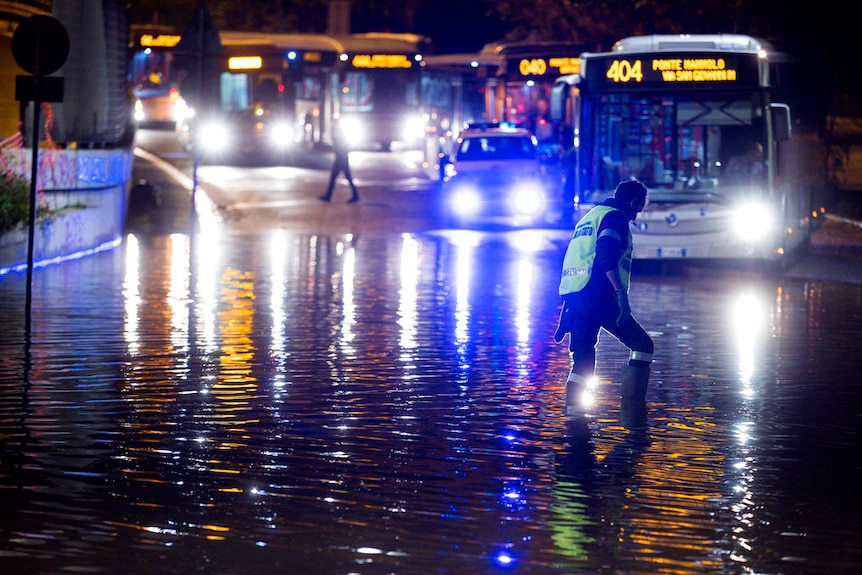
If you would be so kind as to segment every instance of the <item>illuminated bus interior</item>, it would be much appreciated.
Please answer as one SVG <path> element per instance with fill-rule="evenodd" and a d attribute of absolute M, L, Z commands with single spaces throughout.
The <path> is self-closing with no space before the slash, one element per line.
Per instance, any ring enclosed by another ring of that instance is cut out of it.
<path fill-rule="evenodd" d="M 588 188 L 605 193 L 623 179 L 637 178 L 654 190 L 673 190 L 691 192 L 732 192 L 747 186 L 765 186 L 762 152 L 765 132 L 759 106 L 748 93 L 741 98 L 730 96 L 722 100 L 713 96 L 698 98 L 681 96 L 613 94 L 594 100 L 590 126 L 584 128 L 595 135 L 585 141 L 585 152 L 592 161 L 586 163 Z M 750 150 L 755 150 L 760 146 L 761 158 L 745 158 Z"/>

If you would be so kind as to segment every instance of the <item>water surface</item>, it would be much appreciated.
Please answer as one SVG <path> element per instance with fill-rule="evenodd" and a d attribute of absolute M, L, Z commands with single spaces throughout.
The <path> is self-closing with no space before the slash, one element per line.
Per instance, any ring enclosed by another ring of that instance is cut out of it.
<path fill-rule="evenodd" d="M 335 235 L 300 234 L 280 231 L 254 233 L 206 232 L 196 235 L 129 235 L 118 249 L 35 271 L 30 333 L 25 332 L 25 274 L 0 276 L 0 504 L 0 573 L 254 574 L 499 573 L 675 573 L 840 574 L 862 572 L 862 505 L 855 491 L 862 482 L 859 334 L 862 285 L 715 272 L 635 276 L 631 307 L 657 342 L 645 427 L 632 425 L 620 414 L 618 376 L 627 351 L 605 334 L 599 344 L 597 403 L 581 418 L 570 418 L 562 408 L 569 362 L 565 347 L 551 341 L 560 304 L 556 292 L 565 237 L 556 232 Z"/>

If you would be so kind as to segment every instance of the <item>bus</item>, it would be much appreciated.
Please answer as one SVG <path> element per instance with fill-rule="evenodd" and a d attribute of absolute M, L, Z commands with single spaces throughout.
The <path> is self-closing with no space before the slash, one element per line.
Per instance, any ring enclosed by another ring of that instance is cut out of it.
<path fill-rule="evenodd" d="M 476 123 L 509 125 L 529 129 L 538 140 L 544 167 L 550 171 L 556 170 L 564 147 L 558 122 L 551 121 L 550 112 L 551 89 L 556 80 L 564 75 L 577 74 L 580 69 L 580 55 L 584 46 L 568 42 L 511 42 L 485 45 L 479 53 L 432 56 L 426 58 L 425 75 L 428 88 L 433 88 L 435 82 L 451 85 L 448 108 L 445 99 L 425 97 L 430 122 L 428 131 L 431 136 L 440 131 L 442 138 L 439 154 L 448 155 L 461 130 L 467 125 Z M 440 94 L 442 90 L 426 90 L 430 94 Z M 430 162 L 430 154 L 426 152 L 426 162 Z"/>
<path fill-rule="evenodd" d="M 484 48 L 493 50 L 501 57 L 495 78 L 487 84 L 493 98 L 488 103 L 494 107 L 489 113 L 496 121 L 514 124 L 528 129 L 535 134 L 541 144 L 556 146 L 560 144 L 560 134 L 550 116 L 551 88 L 560 76 L 580 73 L 580 56 L 584 49 L 584 45 L 562 42 L 516 42 L 500 44 Z"/>
<path fill-rule="evenodd" d="M 336 102 L 335 116 L 354 140 L 354 147 L 375 147 L 390 151 L 392 143 L 397 142 L 408 148 L 419 148 L 426 132 L 421 102 L 421 83 L 424 55 L 430 48 L 430 41 L 422 35 L 387 33 L 366 33 L 337 37 L 342 47 L 338 58 L 337 85 L 339 96 Z"/>
<path fill-rule="evenodd" d="M 289 153 L 298 144 L 312 146 L 321 140 L 329 127 L 328 119 L 334 114 L 336 92 L 333 79 L 342 45 L 328 36 L 316 34 L 290 34 L 223 31 L 219 33 L 223 54 L 222 70 L 219 80 L 219 109 L 215 117 L 197 119 L 199 140 L 208 156 L 223 155 L 254 157 Z"/>
<path fill-rule="evenodd" d="M 423 150 L 423 163 L 432 179 L 442 178 L 445 157 L 452 153 L 454 142 L 468 125 L 480 123 L 491 123 L 493 119 L 493 92 L 487 89 L 489 80 L 495 78 L 501 61 L 496 53 L 483 52 L 437 55 L 430 55 L 425 58 L 422 79 L 422 105 L 426 120 L 425 143 Z"/>
<path fill-rule="evenodd" d="M 233 155 L 257 156 L 262 152 L 284 154 L 298 146 L 310 148 L 320 145 L 331 145 L 336 122 L 343 122 L 355 148 L 390 150 L 395 141 L 409 147 L 418 147 L 424 135 L 424 120 L 420 103 L 420 92 L 423 49 L 428 46 L 424 37 L 405 34 L 358 34 L 342 36 L 221 31 L 219 36 L 223 52 L 222 72 L 219 81 L 219 109 L 213 118 L 195 118 L 197 137 L 206 156 Z"/>
<path fill-rule="evenodd" d="M 551 95 L 551 115 L 567 139 L 565 191 L 575 222 L 580 212 L 610 196 L 618 182 L 636 177 L 650 189 L 648 205 L 633 224 L 635 259 L 744 259 L 779 262 L 807 243 L 823 211 L 821 203 L 825 180 L 817 134 L 803 129 L 804 123 L 793 119 L 788 101 L 792 95 L 793 61 L 764 41 L 747 35 L 661 35 L 630 37 L 618 41 L 608 53 L 582 53 L 579 73 L 558 78 Z"/>
<path fill-rule="evenodd" d="M 138 125 L 142 127 L 175 129 L 183 120 L 187 112 L 187 106 L 181 94 L 180 86 L 182 81 L 181 72 L 175 69 L 175 51 L 181 37 L 168 28 L 134 29 L 130 44 L 131 58 L 129 66 L 129 79 L 134 98 L 134 118 Z"/>

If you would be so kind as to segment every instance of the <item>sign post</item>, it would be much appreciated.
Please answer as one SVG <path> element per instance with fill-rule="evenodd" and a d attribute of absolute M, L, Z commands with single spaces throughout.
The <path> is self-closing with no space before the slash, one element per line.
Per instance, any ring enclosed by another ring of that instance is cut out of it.
<path fill-rule="evenodd" d="M 68 33 L 61 22 L 49 16 L 34 15 L 21 22 L 14 32 L 12 40 L 12 53 L 18 65 L 32 76 L 16 76 L 15 96 L 17 101 L 34 101 L 32 134 L 32 155 L 30 189 L 30 213 L 28 231 L 27 288 L 26 290 L 26 329 L 28 340 L 30 332 L 30 312 L 32 301 L 32 281 L 37 200 L 38 157 L 40 138 L 40 108 L 42 102 L 63 102 L 63 77 L 46 77 L 61 68 L 67 59 L 70 45 Z"/>
<path fill-rule="evenodd" d="M 176 67 L 185 68 L 189 75 L 186 80 L 193 87 L 189 92 L 184 94 L 195 110 L 191 131 L 192 145 L 194 155 L 192 185 L 192 232 L 197 228 L 196 195 L 198 184 L 198 170 L 201 159 L 198 129 L 200 118 L 209 116 L 218 108 L 219 88 L 218 80 L 222 65 L 221 61 L 222 47 L 219 35 L 206 6 L 202 5 L 197 11 L 192 21 L 182 35 L 177 47 L 178 60 Z"/>

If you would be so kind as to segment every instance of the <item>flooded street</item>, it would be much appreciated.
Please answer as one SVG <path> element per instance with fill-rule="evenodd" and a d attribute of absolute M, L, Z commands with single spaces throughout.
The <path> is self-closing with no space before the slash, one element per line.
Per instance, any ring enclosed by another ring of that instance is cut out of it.
<path fill-rule="evenodd" d="M 0 574 L 497 574 L 848 574 L 862 572 L 862 451 L 862 356 L 858 339 L 862 316 L 862 285 L 715 271 L 634 276 L 631 308 L 657 344 L 645 427 L 630 426 L 620 413 L 618 373 L 628 351 L 604 332 L 600 341 L 597 403 L 584 418 L 568 419 L 563 408 L 569 354 L 551 340 L 559 311 L 557 288 L 567 231 L 384 233 L 348 235 L 204 228 L 199 235 L 130 234 L 116 250 L 35 270 L 31 333 L 25 332 L 25 273 L 0 275 Z"/>

